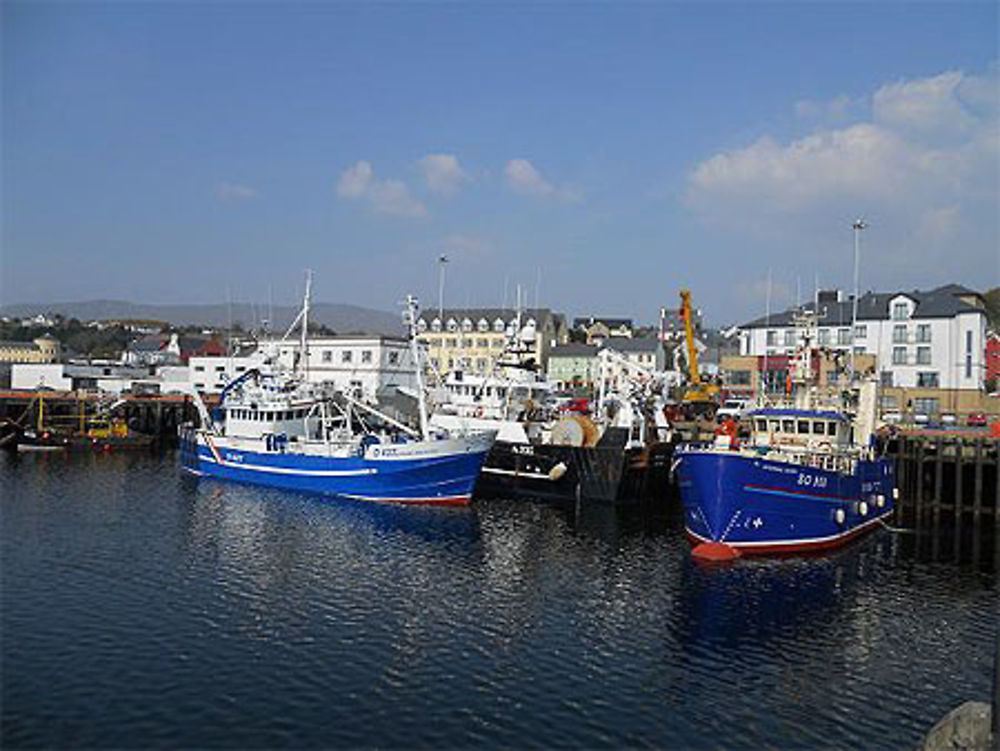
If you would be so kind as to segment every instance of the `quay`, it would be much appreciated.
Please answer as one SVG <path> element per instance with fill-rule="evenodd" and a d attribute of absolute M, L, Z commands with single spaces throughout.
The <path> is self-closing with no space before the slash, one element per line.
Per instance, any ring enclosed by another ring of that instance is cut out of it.
<path fill-rule="evenodd" d="M 1000 439 L 984 435 L 963 435 L 956 432 L 937 434 L 922 431 L 897 435 L 887 446 L 888 455 L 896 460 L 898 497 L 895 525 L 919 533 L 912 537 L 917 552 L 933 560 L 949 559 L 977 564 L 992 557 L 1000 568 Z"/>
<path fill-rule="evenodd" d="M 24 428 L 38 424 L 40 413 L 45 424 L 60 425 L 71 428 L 80 421 L 97 417 L 103 408 L 113 406 L 113 416 L 123 419 L 131 431 L 155 437 L 160 446 L 174 446 L 177 441 L 177 427 L 184 422 L 197 419 L 197 411 L 190 397 L 182 394 L 154 395 L 122 394 L 110 399 L 108 395 L 89 391 L 30 391 L 0 390 L 0 423 L 8 422 L 17 424 Z"/>

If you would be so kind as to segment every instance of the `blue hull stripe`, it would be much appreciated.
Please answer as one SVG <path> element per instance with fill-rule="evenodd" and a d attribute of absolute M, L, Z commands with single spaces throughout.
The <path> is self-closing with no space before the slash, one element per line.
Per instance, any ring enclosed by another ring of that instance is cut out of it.
<path fill-rule="evenodd" d="M 809 500 L 834 504 L 839 506 L 845 503 L 849 503 L 851 499 L 840 498 L 802 493 L 791 491 L 749 485 L 745 485 L 743 489 L 755 493 L 760 493 L 781 496 L 797 500 Z"/>

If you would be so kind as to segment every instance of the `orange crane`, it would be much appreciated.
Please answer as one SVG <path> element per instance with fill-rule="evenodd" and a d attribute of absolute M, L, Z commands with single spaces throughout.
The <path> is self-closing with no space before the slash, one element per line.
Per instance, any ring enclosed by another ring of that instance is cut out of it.
<path fill-rule="evenodd" d="M 719 386 L 702 382 L 698 365 L 698 358 L 692 319 L 691 292 L 687 289 L 682 289 L 680 293 L 681 301 L 680 315 L 684 324 L 689 377 L 689 386 L 683 397 L 683 401 L 688 402 L 714 403 L 719 394 Z"/>

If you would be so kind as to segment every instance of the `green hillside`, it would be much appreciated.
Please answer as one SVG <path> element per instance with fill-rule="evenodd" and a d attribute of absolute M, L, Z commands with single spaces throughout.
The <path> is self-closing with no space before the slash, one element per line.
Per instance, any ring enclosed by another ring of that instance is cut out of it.
<path fill-rule="evenodd" d="M 987 312 L 988 327 L 993 330 L 1000 330 L 1000 286 L 985 292 L 983 296 L 986 302 Z"/>

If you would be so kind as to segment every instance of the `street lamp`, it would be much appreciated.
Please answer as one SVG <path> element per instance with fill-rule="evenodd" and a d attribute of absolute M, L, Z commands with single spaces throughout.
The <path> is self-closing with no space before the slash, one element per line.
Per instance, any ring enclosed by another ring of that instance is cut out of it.
<path fill-rule="evenodd" d="M 445 278 L 445 267 L 449 260 L 446 255 L 443 254 L 438 257 L 439 267 L 439 319 L 443 326 L 443 301 Z"/>
<path fill-rule="evenodd" d="M 859 266 L 860 244 L 860 233 L 868 227 L 866 223 L 863 219 L 857 218 L 852 225 L 854 233 L 854 290 L 852 314 L 851 331 L 849 339 L 851 349 L 850 366 L 850 382 L 853 383 L 855 376 L 855 347 L 856 325 L 858 308 L 859 286 Z"/>

